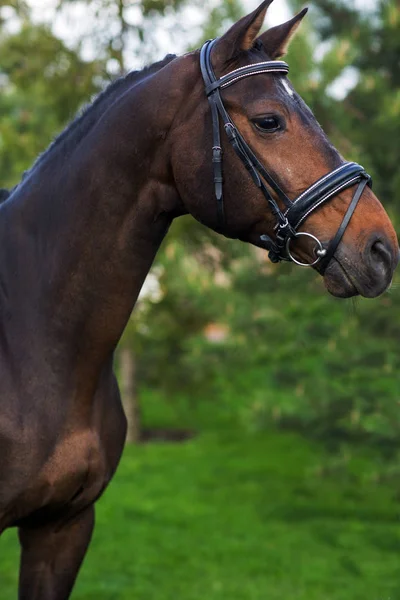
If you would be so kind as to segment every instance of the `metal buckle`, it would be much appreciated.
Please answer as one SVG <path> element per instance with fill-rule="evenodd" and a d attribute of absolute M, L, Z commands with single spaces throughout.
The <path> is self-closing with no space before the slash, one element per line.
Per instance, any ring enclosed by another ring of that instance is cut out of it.
<path fill-rule="evenodd" d="M 284 220 L 283 222 L 279 222 L 274 228 L 276 232 L 276 237 L 283 245 L 286 239 L 289 239 L 297 235 L 295 231 L 285 216 L 283 216 Z"/>
<path fill-rule="evenodd" d="M 219 146 L 213 146 L 212 149 L 212 162 L 215 163 L 220 163 L 222 160 L 222 148 Z"/>
<path fill-rule="evenodd" d="M 286 245 L 286 251 L 290 259 L 296 264 L 300 266 L 307 267 L 311 267 L 317 264 L 326 254 L 327 250 L 323 246 L 319 239 L 313 235 L 309 233 L 305 232 L 298 232 L 292 237 L 288 238 Z M 298 261 L 290 252 L 290 244 L 291 240 L 300 236 L 312 238 L 315 241 L 317 245 L 314 249 L 314 252 L 317 256 L 316 260 L 310 263 L 306 263 Z"/>
<path fill-rule="evenodd" d="M 237 131 L 235 126 L 232 122 L 228 122 L 224 124 L 224 128 L 227 136 L 230 141 L 237 138 Z"/>

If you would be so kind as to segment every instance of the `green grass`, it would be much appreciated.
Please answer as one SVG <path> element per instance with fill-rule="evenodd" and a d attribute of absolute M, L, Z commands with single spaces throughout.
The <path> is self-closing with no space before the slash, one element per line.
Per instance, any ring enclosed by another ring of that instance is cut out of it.
<path fill-rule="evenodd" d="M 323 449 L 291 434 L 244 435 L 230 432 L 224 434 L 208 433 L 183 444 L 151 444 L 127 449 L 115 479 L 97 507 L 97 525 L 95 535 L 72 598 L 80 600 L 400 600 L 400 534 L 399 505 L 392 487 L 375 485 L 368 476 L 370 465 L 366 460 L 351 461 L 345 470 L 322 476 L 320 471 Z M 17 549 L 14 531 L 7 531 L 0 541 L 0 600 L 16 599 Z"/>

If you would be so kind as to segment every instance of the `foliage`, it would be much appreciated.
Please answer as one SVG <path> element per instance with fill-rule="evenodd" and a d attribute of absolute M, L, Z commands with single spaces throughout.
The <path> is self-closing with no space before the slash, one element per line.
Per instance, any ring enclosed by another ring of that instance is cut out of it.
<path fill-rule="evenodd" d="M 67 48 L 47 27 L 26 22 L 18 33 L 0 36 L 0 72 L 1 78 L 0 111 L 2 115 L 0 134 L 0 178 L 1 186 L 12 186 L 18 182 L 23 171 L 29 167 L 36 156 L 45 149 L 55 135 L 74 114 L 100 87 L 103 64 L 98 61 L 87 62 L 81 59 L 78 52 Z"/>
<path fill-rule="evenodd" d="M 400 9 L 397 0 L 376 0 L 370 10 L 363 9 L 357 10 L 353 4 L 342 1 L 330 0 L 314 0 L 319 9 L 316 19 L 316 24 L 326 44 L 337 46 L 336 58 L 341 53 L 345 61 L 355 69 L 357 75 L 354 87 L 344 99 L 337 114 L 360 159 L 374 176 L 375 188 L 384 201 L 396 213 L 399 209 L 400 201 L 398 164 L 400 160 L 399 138 L 400 108 L 399 86 L 400 78 L 400 64 L 398 59 L 400 50 L 398 31 L 400 20 Z M 342 72 L 346 65 L 342 64 Z"/>
<path fill-rule="evenodd" d="M 145 320 L 147 324 L 144 334 L 137 335 L 141 340 L 141 382 L 164 391 L 158 401 L 176 402 L 176 395 L 187 395 L 192 403 L 205 404 L 213 413 L 223 411 L 228 419 L 240 423 L 244 429 L 259 430 L 274 424 L 299 429 L 305 433 L 338 443 L 344 439 L 379 445 L 389 457 L 396 453 L 400 430 L 397 374 L 400 368 L 400 358 L 398 353 L 399 321 L 389 319 L 400 292 L 395 288 L 391 294 L 374 301 L 345 302 L 328 297 L 318 277 L 287 266 L 272 267 L 264 260 L 264 267 L 257 264 L 253 253 L 249 252 L 231 267 L 229 286 L 217 287 L 213 268 L 201 267 L 191 255 L 188 260 L 196 265 L 188 270 L 188 277 L 182 280 L 182 269 L 170 264 L 160 279 L 166 287 L 162 301 L 151 305 Z M 206 323 L 215 321 L 215 316 L 229 331 L 228 338 L 218 343 L 210 343 L 203 333 Z"/>
<path fill-rule="evenodd" d="M 91 24 L 86 34 L 91 44 L 104 59 L 114 61 L 117 66 L 117 72 L 121 74 L 126 71 L 128 62 L 127 57 L 128 48 L 132 50 L 132 41 L 136 41 L 136 52 L 144 52 L 144 44 L 155 42 L 152 38 L 152 31 L 156 17 L 170 15 L 184 4 L 186 0 L 142 0 L 135 4 L 121 0 L 57 0 L 58 10 L 66 10 L 71 6 L 83 4 L 87 6 Z"/>

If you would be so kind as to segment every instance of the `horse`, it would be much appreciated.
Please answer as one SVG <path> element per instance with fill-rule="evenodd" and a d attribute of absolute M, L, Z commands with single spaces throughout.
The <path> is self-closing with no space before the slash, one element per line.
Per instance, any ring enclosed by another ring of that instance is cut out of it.
<path fill-rule="evenodd" d="M 260 34 L 270 0 L 264 0 L 256 10 L 239 20 L 221 37 L 181 57 L 170 56 L 149 68 L 129 74 L 110 87 L 54 141 L 0 206 L 0 530 L 17 527 L 21 549 L 19 587 L 20 600 L 64 600 L 69 598 L 94 528 L 94 506 L 114 475 L 124 446 L 126 422 L 113 369 L 113 354 L 158 249 L 173 219 L 188 213 L 214 231 L 268 250 L 272 261 L 289 260 L 312 266 L 322 276 L 328 292 L 339 297 L 376 297 L 389 287 L 400 254 L 396 234 L 384 209 L 372 191 L 370 177 L 360 165 L 346 162 L 325 136 L 316 119 L 288 81 L 288 65 L 280 60 L 306 11 Z"/>

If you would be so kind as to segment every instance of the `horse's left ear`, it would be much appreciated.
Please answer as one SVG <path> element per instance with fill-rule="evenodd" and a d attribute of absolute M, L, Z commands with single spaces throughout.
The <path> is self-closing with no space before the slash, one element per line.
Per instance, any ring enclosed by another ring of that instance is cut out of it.
<path fill-rule="evenodd" d="M 264 0 L 256 10 L 241 19 L 237 22 L 223 35 L 217 40 L 212 54 L 214 65 L 222 69 L 225 64 L 230 62 L 239 55 L 241 51 L 245 51 L 251 49 L 263 24 L 267 9 L 273 0 Z"/>
<path fill-rule="evenodd" d="M 301 21 L 309 9 L 305 8 L 290 20 L 280 25 L 271 28 L 260 35 L 257 39 L 261 41 L 266 52 L 271 59 L 279 58 L 285 55 L 290 42 Z"/>

